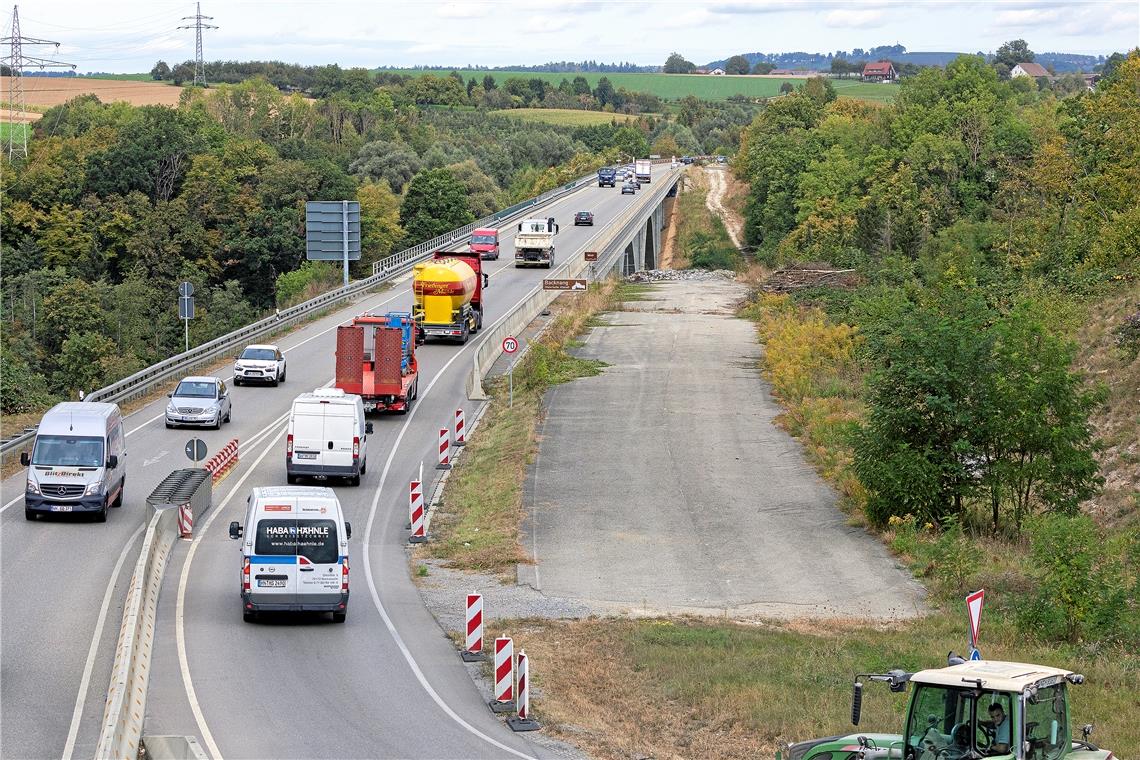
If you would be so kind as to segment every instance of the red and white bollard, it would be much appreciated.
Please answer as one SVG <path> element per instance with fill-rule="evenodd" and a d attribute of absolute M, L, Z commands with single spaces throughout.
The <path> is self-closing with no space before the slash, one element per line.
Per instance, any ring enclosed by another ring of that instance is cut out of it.
<path fill-rule="evenodd" d="M 426 518 L 421 481 L 410 481 L 409 498 L 410 520 L 411 534 L 409 538 L 409 543 L 421 543 L 427 541 L 425 522 Z"/>
<path fill-rule="evenodd" d="M 192 539 L 193 518 L 192 509 L 190 504 L 183 504 L 178 506 L 178 525 L 180 538 L 187 539 Z"/>
<path fill-rule="evenodd" d="M 495 681 L 494 692 L 495 699 L 489 703 L 492 711 L 497 713 L 514 712 L 516 708 L 513 696 L 514 674 L 513 641 L 510 637 L 500 637 L 495 639 L 494 662 Z"/>
<path fill-rule="evenodd" d="M 436 469 L 443 470 L 447 470 L 451 469 L 450 458 L 450 433 L 445 427 L 439 430 L 439 460 Z"/>
<path fill-rule="evenodd" d="M 483 596 L 475 591 L 466 595 L 466 633 L 465 648 L 461 655 L 462 659 L 466 662 L 477 662 L 485 659 L 482 652 L 483 642 Z"/>
<path fill-rule="evenodd" d="M 529 702 L 529 661 L 524 649 L 520 651 L 517 657 L 517 676 L 518 682 L 516 699 L 517 703 L 517 716 L 510 717 L 507 721 L 508 726 L 516 732 L 537 730 L 541 726 L 530 717 Z"/>
<path fill-rule="evenodd" d="M 457 409 L 455 413 L 454 440 L 455 447 L 465 446 L 465 436 L 464 413 L 462 409 Z"/>

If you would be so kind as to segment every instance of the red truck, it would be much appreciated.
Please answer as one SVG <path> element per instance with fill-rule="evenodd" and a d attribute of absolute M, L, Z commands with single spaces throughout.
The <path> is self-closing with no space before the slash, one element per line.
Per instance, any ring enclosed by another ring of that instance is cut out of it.
<path fill-rule="evenodd" d="M 418 394 L 418 365 L 415 355 L 415 347 L 418 342 L 415 322 L 411 314 L 406 312 L 390 312 L 382 315 L 365 314 L 354 318 L 351 323 L 337 327 L 336 371 L 335 386 L 347 393 L 361 396 L 366 411 L 392 411 L 406 415 Z"/>

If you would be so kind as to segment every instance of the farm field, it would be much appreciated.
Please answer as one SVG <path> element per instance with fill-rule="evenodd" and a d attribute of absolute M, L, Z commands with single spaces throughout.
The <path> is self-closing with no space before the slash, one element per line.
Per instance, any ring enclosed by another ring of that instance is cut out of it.
<path fill-rule="evenodd" d="M 183 88 L 163 83 L 85 78 L 23 77 L 23 88 L 26 102 L 30 106 L 47 108 L 61 104 L 79 95 L 93 93 L 104 102 L 124 101 L 134 105 L 177 105 Z M 0 77 L 0 92 L 7 93 L 11 91 L 9 77 Z"/>
<path fill-rule="evenodd" d="M 565 78 L 572 81 L 576 76 L 584 76 L 593 89 L 601 77 L 607 76 L 615 88 L 624 88 L 631 91 L 649 92 L 667 100 L 677 100 L 691 94 L 706 100 L 724 100 L 733 95 L 743 95 L 756 98 L 776 96 L 783 82 L 789 82 L 795 85 L 802 84 L 803 79 L 775 77 L 742 76 L 672 75 L 654 73 L 559 73 L 499 70 L 459 71 L 466 79 L 473 77 L 479 82 L 486 73 L 492 75 L 499 84 L 509 77 L 540 78 L 557 85 Z M 421 75 L 429 73 L 439 76 L 448 75 L 448 70 L 383 69 L 406 75 Z"/>
<path fill-rule="evenodd" d="M 589 126 L 601 124 L 609 124 L 613 121 L 624 122 L 633 119 L 632 115 L 608 113 L 600 111 L 588 111 L 573 109 L 503 109 L 494 113 L 524 120 L 564 126 Z"/>
<path fill-rule="evenodd" d="M 898 85 L 892 84 L 882 84 L 852 80 L 831 80 L 832 85 L 840 96 L 876 102 L 889 103 L 894 101 L 899 89 Z"/>
<path fill-rule="evenodd" d="M 27 136 L 30 140 L 32 133 L 28 128 L 28 124 L 20 123 L 16 124 L 0 121 L 0 142 L 6 142 L 10 134 L 14 134 L 16 139 L 20 140 L 20 130 L 27 130 Z"/>

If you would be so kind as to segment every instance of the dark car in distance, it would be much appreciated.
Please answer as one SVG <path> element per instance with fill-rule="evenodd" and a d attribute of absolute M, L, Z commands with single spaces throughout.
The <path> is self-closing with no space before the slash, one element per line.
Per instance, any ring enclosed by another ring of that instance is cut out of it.
<path fill-rule="evenodd" d="M 636 194 L 638 186 L 632 182 L 628 181 L 622 184 L 621 193 L 623 194 Z"/>
<path fill-rule="evenodd" d="M 588 211 L 580 211 L 575 214 L 574 221 L 574 226 L 583 225 L 593 226 L 594 220 L 593 213 Z"/>

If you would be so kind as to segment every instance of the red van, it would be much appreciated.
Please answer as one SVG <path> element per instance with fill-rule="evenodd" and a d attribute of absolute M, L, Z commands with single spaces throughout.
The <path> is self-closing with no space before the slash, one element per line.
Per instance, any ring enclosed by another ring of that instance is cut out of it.
<path fill-rule="evenodd" d="M 486 260 L 492 259 L 497 260 L 499 257 L 499 230 L 492 228 L 482 228 L 476 229 L 472 232 L 469 246 L 471 251 L 480 254 L 480 258 Z"/>

